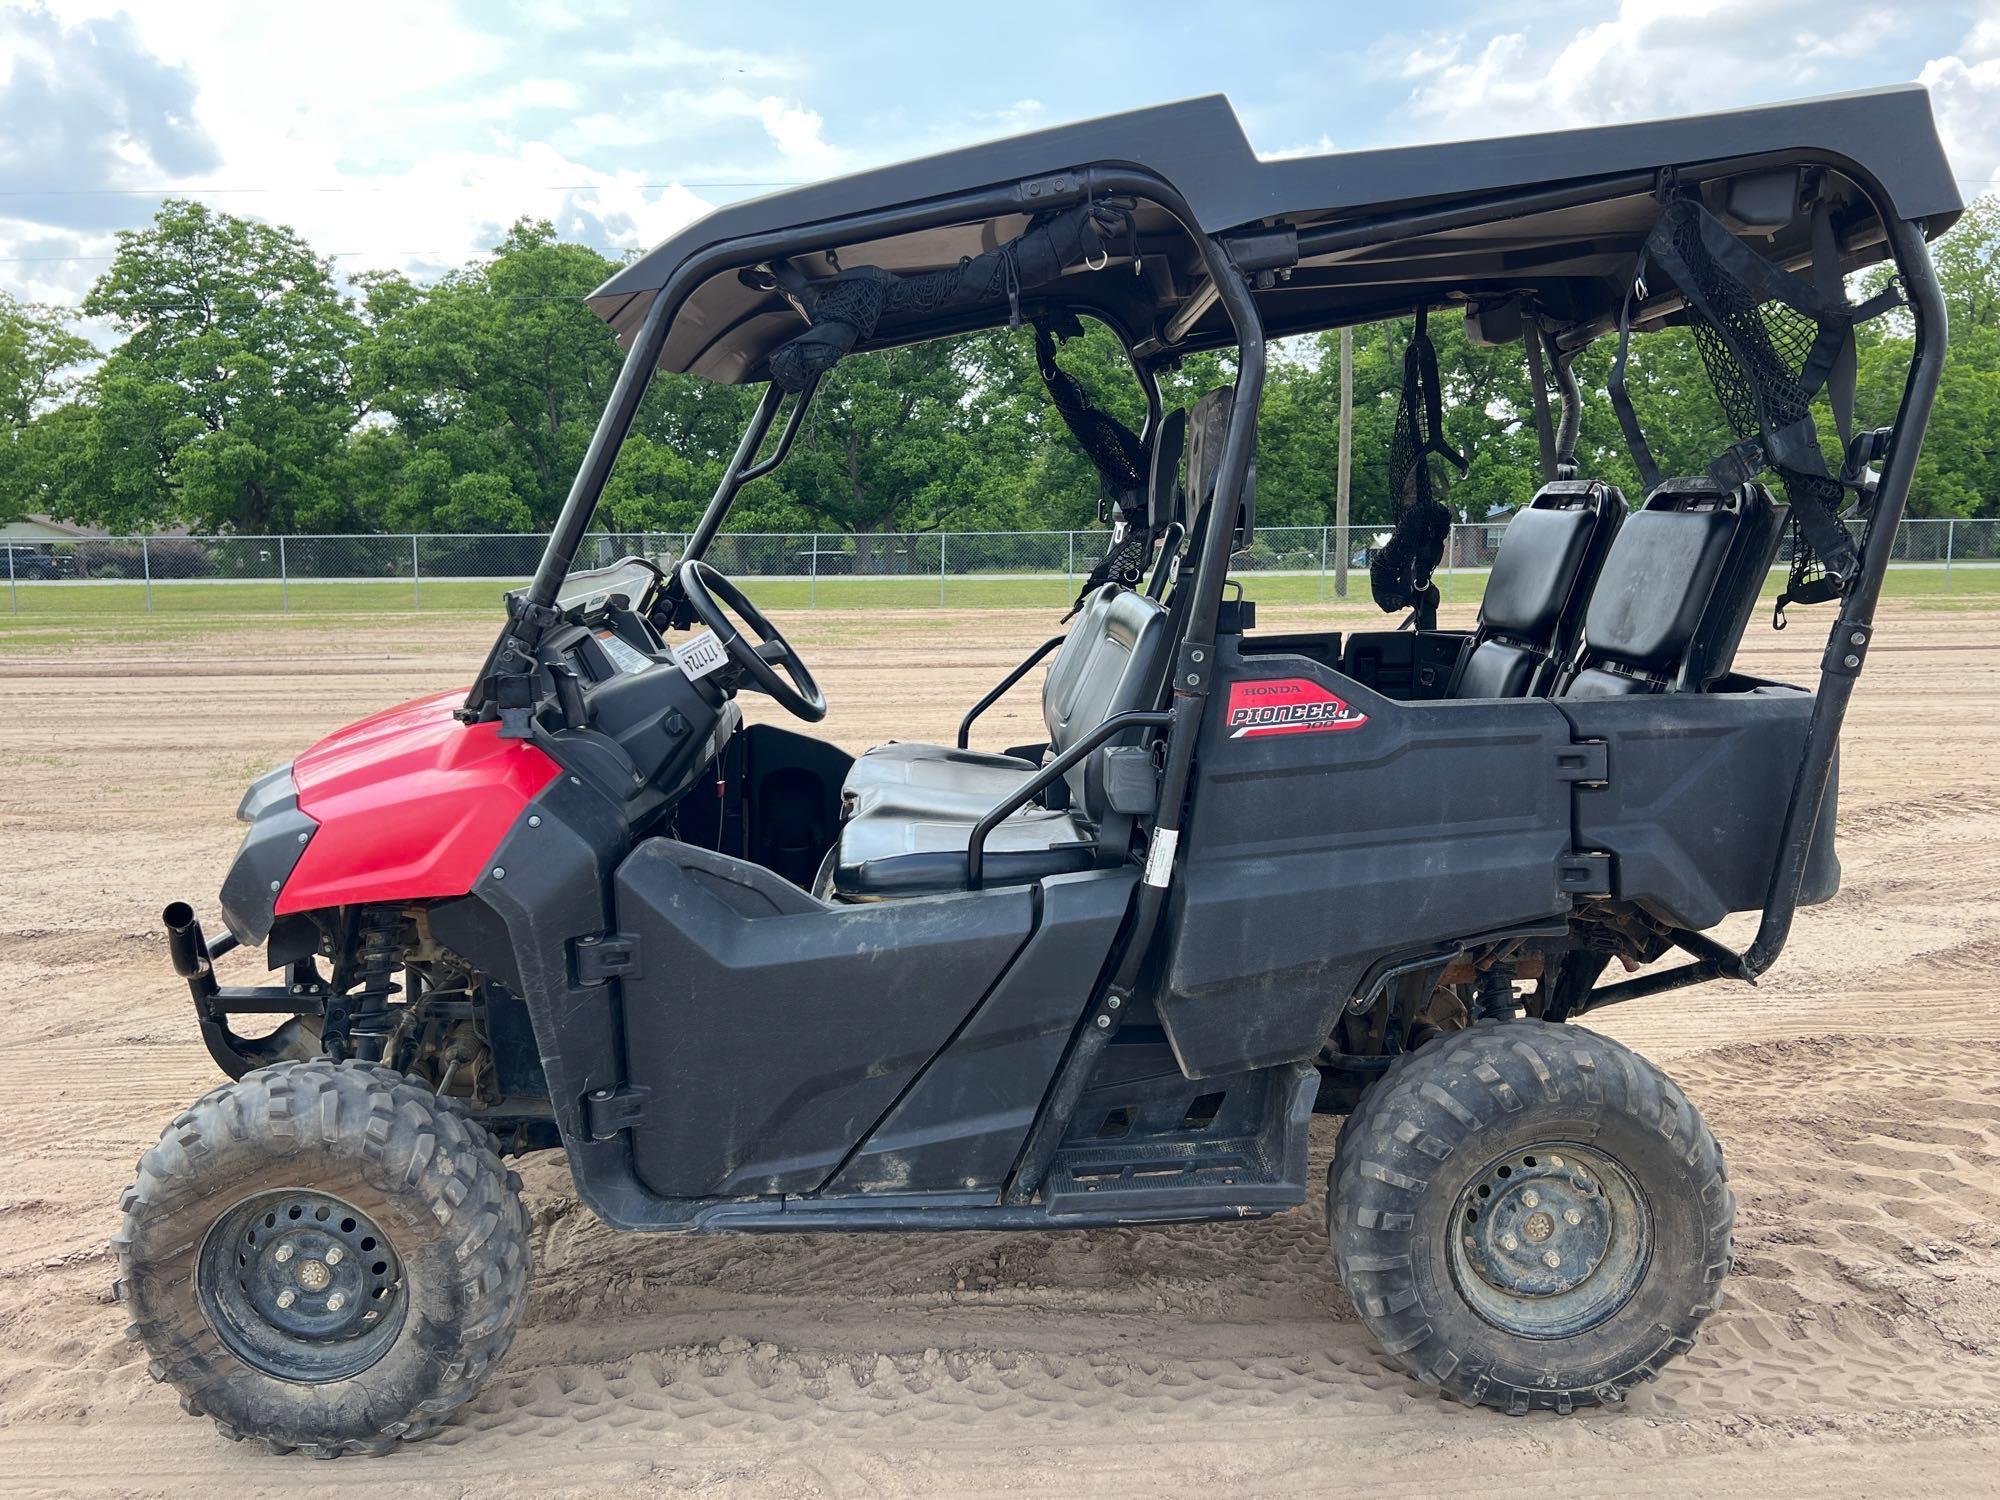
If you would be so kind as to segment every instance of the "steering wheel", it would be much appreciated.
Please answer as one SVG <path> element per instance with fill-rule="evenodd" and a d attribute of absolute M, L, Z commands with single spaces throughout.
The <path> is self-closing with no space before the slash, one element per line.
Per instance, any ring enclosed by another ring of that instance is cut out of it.
<path fill-rule="evenodd" d="M 798 718 L 811 722 L 823 720 L 828 711 L 825 697 L 792 646 L 732 582 L 700 559 L 688 558 L 680 563 L 676 573 L 683 594 L 693 612 L 716 636 L 734 665 L 757 687 Z M 733 609 L 755 632 L 759 640 L 754 645 L 738 631 L 723 606 Z"/>

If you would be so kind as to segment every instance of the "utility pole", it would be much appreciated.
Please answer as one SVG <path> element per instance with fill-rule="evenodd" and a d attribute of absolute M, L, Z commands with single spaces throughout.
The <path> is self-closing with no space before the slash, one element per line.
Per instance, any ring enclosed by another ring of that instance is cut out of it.
<path fill-rule="evenodd" d="M 1335 566 L 1335 593 L 1344 600 L 1348 592 L 1348 571 L 1351 548 L 1349 533 L 1350 515 L 1353 382 L 1353 348 L 1351 327 L 1343 327 L 1340 332 L 1340 385 L 1336 507 L 1337 556 Z"/>

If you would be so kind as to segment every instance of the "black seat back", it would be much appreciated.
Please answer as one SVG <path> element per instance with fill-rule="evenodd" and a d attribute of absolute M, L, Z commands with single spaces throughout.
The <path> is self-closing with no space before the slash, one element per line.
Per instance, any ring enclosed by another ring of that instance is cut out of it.
<path fill-rule="evenodd" d="M 1150 443 L 1148 485 L 1149 524 L 1156 533 L 1175 521 L 1184 522 L 1184 497 L 1180 484 L 1181 466 L 1187 438 L 1188 418 L 1185 409 L 1175 408 L 1164 412 Z"/>
<path fill-rule="evenodd" d="M 1587 601 L 1627 511 L 1619 490 L 1599 481 L 1550 481 L 1509 521 L 1493 561 L 1471 647 L 1460 664 L 1448 696 L 1459 698 L 1512 698 L 1548 692 L 1576 649 Z"/>
<path fill-rule="evenodd" d="M 1600 573 L 1584 619 L 1584 652 L 1564 696 L 1597 697 L 1675 691 L 1705 691 L 1727 675 L 1782 533 L 1786 511 L 1761 484 L 1748 484 L 1729 491 L 1703 477 L 1663 482 L 1624 524 Z"/>

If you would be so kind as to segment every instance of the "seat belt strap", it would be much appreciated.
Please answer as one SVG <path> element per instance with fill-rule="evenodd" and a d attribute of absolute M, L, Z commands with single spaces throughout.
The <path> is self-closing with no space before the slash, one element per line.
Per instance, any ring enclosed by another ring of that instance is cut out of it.
<path fill-rule="evenodd" d="M 1635 298 L 1642 300 L 1647 296 L 1645 277 L 1649 262 L 1650 236 L 1646 246 L 1642 246 L 1627 284 L 1619 315 L 1618 345 L 1608 385 L 1608 392 L 1632 457 L 1641 479 L 1643 492 L 1648 494 L 1660 484 L 1662 475 L 1629 397 L 1626 378 L 1630 344 L 1632 311 Z"/>

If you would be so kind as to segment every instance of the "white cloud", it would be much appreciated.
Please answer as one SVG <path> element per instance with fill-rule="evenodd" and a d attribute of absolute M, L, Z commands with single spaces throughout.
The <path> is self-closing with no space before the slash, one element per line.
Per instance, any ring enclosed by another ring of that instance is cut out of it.
<path fill-rule="evenodd" d="M 1259 153 L 1261 160 L 1278 160 L 1334 153 L 1340 149 L 1328 134 L 1322 132 L 1315 141 L 1291 144 L 1268 152 Z"/>
<path fill-rule="evenodd" d="M 0 202 L 0 259 L 0 286 L 47 300 L 77 302 L 109 258 L 111 228 L 144 222 L 156 199 L 75 191 L 120 186 L 203 196 L 223 209 L 291 226 L 348 272 L 380 265 L 426 274 L 477 255 L 516 217 L 540 215 L 612 252 L 656 243 L 712 206 L 686 179 L 807 179 L 845 168 L 849 154 L 827 138 L 823 116 L 791 87 L 803 70 L 792 55 L 696 46 L 652 33 L 625 51 L 606 51 L 604 27 L 574 28 L 575 4 L 512 9 L 505 20 L 450 0 L 344 0 L 337 14 L 292 0 L 45 0 L 14 12 L 75 47 L 116 35 L 126 70 L 152 68 L 160 103 L 144 118 L 121 74 L 72 84 L 76 137 L 96 165 L 72 174 L 69 220 L 46 217 L 43 203 Z M 12 78 L 28 50 L 0 0 L 0 78 Z M 57 80 L 66 72 L 37 52 L 26 60 Z M 164 153 L 185 139 L 209 149 Z"/>
<path fill-rule="evenodd" d="M 1475 137 L 1730 107 L 1763 98 L 1794 96 L 1822 88 L 1831 65 L 1870 55 L 1897 22 L 1896 12 L 1872 0 L 1620 0 L 1615 16 L 1582 28 L 1552 48 L 1526 29 L 1499 33 L 1477 46 L 1462 38 L 1429 38 L 1407 48 L 1392 70 L 1420 80 L 1410 97 L 1411 110 L 1433 137 Z"/>
<path fill-rule="evenodd" d="M 822 138 L 823 120 L 817 112 L 798 103 L 768 96 L 758 103 L 759 117 L 772 143 L 786 163 L 802 175 L 817 177 L 839 170 L 848 155 Z"/>
<path fill-rule="evenodd" d="M 1918 77 L 1932 92 L 1934 108 L 1945 147 L 1968 195 L 1975 190 L 2000 188 L 2000 0 L 1987 0 L 1957 53 L 1929 61 Z"/>

